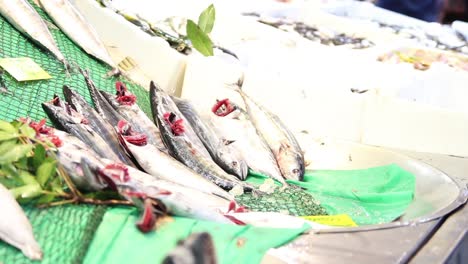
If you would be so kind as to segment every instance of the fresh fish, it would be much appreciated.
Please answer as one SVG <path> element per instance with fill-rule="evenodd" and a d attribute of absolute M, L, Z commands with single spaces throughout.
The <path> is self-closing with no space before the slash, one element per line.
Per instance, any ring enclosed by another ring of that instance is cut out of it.
<path fill-rule="evenodd" d="M 295 229 L 302 228 L 306 224 L 310 226 L 314 229 L 328 229 L 331 227 L 316 223 L 297 217 L 285 214 L 274 212 L 231 212 L 226 215 L 232 216 L 241 221 L 245 223 L 256 227 L 275 228 Z"/>
<path fill-rule="evenodd" d="M 58 128 L 67 132 L 75 136 L 96 152 L 99 156 L 113 160 L 119 160 L 119 155 L 118 157 L 102 137 L 89 126 L 89 121 L 65 102 L 61 101 L 59 97 L 55 96 L 53 100 L 42 104 L 43 109 Z"/>
<path fill-rule="evenodd" d="M 162 141 L 160 132 L 153 121 L 146 115 L 136 103 L 137 99 L 135 95 L 128 91 L 127 87 L 121 82 L 116 82 L 116 95 L 111 94 L 107 92 L 100 90 L 99 92 L 115 110 L 129 122 L 134 130 L 137 132 L 146 134 L 148 143 L 153 145 L 157 147 L 160 151 L 167 153 L 167 149 Z"/>
<path fill-rule="evenodd" d="M 118 67 L 114 62 L 108 52 L 95 30 L 78 11 L 68 0 L 39 0 L 40 4 L 42 7 L 52 19 L 59 28 L 73 41 L 87 53 L 113 68 L 113 73 L 115 74 L 119 73 Z"/>
<path fill-rule="evenodd" d="M 2 213 L 2 217 L 0 217 L 0 239 L 13 246 L 21 250 L 25 256 L 33 260 L 41 260 L 43 254 L 37 241 L 35 240 L 32 227 L 28 219 L 20 206 L 15 199 L 11 192 L 0 183 L 0 210 Z"/>
<path fill-rule="evenodd" d="M 220 139 L 215 132 L 213 126 L 209 120 L 203 121 L 200 116 L 190 102 L 181 99 L 173 98 L 178 108 L 191 125 L 205 146 L 214 161 L 227 172 L 236 176 L 242 180 L 246 179 L 248 172 L 248 167 L 246 161 L 242 159 L 242 158 L 239 152 L 229 144 L 234 142 L 226 139 Z"/>
<path fill-rule="evenodd" d="M 241 186 L 244 191 L 252 191 L 256 188 L 246 183 L 241 181 L 234 176 L 227 173 L 214 163 L 210 156 L 207 157 L 201 153 L 192 141 L 192 137 L 187 136 L 189 130 L 194 133 L 191 127 L 183 120 L 180 112 L 170 97 L 152 83 L 150 87 L 150 93 L 151 105 L 154 119 L 160 129 L 163 140 L 172 156 L 210 181 L 223 188 L 228 190 L 232 189 L 236 186 Z"/>
<path fill-rule="evenodd" d="M 132 166 L 136 166 L 133 162 L 127 155 L 125 151 L 121 146 L 116 132 L 110 124 L 105 120 L 77 93 L 66 86 L 63 86 L 63 92 L 65 97 L 68 103 L 78 112 L 84 116 L 87 120 L 91 128 L 102 137 L 112 150 L 119 158 L 119 160 L 126 164 Z"/>
<path fill-rule="evenodd" d="M 64 64 L 66 69 L 68 69 L 69 65 L 64 56 L 59 49 L 52 35 L 44 21 L 36 11 L 28 2 L 27 0 L 0 0 L 0 14 L 5 18 L 19 31 L 24 34 L 44 48 L 51 52 L 58 60 Z"/>
<path fill-rule="evenodd" d="M 206 232 L 201 233 L 194 233 L 184 240 L 179 242 L 177 246 L 166 256 L 162 263 L 165 264 L 214 264 L 218 263 L 214 244 L 213 240 L 210 234 Z"/>
<path fill-rule="evenodd" d="M 210 194 L 219 196 L 228 200 L 235 200 L 232 196 L 219 187 L 187 167 L 169 155 L 161 151 L 155 146 L 146 141 L 146 134 L 133 132 L 131 127 L 128 123 L 120 122 L 118 128 L 122 141 L 129 151 L 135 158 L 140 166 L 148 173 L 160 179 L 169 181 Z"/>
<path fill-rule="evenodd" d="M 279 118 L 279 117 L 266 109 L 256 102 L 243 91 L 242 90 L 242 80 L 241 80 L 236 91 L 240 94 L 244 101 L 249 118 L 255 126 L 257 133 L 263 137 L 273 153 L 283 176 L 287 179 L 297 180 L 302 181 L 304 176 L 305 166 L 303 153 L 296 139 Z"/>
<path fill-rule="evenodd" d="M 238 149 L 251 170 L 273 178 L 283 184 L 283 186 L 287 186 L 279 168 L 276 160 L 268 145 L 262 137 L 258 135 L 256 130 L 252 123 L 248 118 L 247 113 L 233 104 L 227 99 L 216 102 L 213 108 L 213 114 L 209 116 L 215 125 L 216 132 L 224 137 L 229 138 L 234 141 L 231 146 Z M 223 107 L 224 111 L 219 111 L 221 107 Z"/>

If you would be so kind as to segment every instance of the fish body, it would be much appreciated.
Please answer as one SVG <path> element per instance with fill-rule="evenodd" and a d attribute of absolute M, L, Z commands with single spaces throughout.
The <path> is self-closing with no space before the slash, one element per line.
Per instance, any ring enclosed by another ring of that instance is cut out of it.
<path fill-rule="evenodd" d="M 210 119 L 214 122 L 216 128 L 216 132 L 221 135 L 234 141 L 231 146 L 239 150 L 243 158 L 247 163 L 249 168 L 254 171 L 277 180 L 285 186 L 287 185 L 282 175 L 275 158 L 268 145 L 262 137 L 258 135 L 256 129 L 248 118 L 247 114 L 237 109 L 236 111 L 224 116 L 210 115 Z"/>
<path fill-rule="evenodd" d="M 279 118 L 279 117 L 268 110 L 256 102 L 243 91 L 239 88 L 237 90 L 243 99 L 244 101 L 249 118 L 255 126 L 257 133 L 263 137 L 274 155 L 283 176 L 287 179 L 302 181 L 304 176 L 305 168 L 303 153 L 296 139 Z"/>
<path fill-rule="evenodd" d="M 209 120 L 202 120 L 200 116 L 192 105 L 187 101 L 181 99 L 173 98 L 174 101 L 183 115 L 193 128 L 205 146 L 214 161 L 223 169 L 230 174 L 237 176 L 240 180 L 245 180 L 248 173 L 248 166 L 236 149 L 229 145 L 233 142 L 226 139 L 222 140 L 217 136 L 211 123 Z"/>
<path fill-rule="evenodd" d="M 57 96 L 50 102 L 42 103 L 42 107 L 49 117 L 57 127 L 73 135 L 78 138 L 97 153 L 101 157 L 113 160 L 119 160 L 119 158 L 110 147 L 103 138 L 88 125 L 88 121 L 84 116 L 77 112 L 66 103 L 61 101 Z"/>
<path fill-rule="evenodd" d="M 135 158 L 140 166 L 148 173 L 158 178 L 172 182 L 210 194 L 219 196 L 228 200 L 233 200 L 234 198 L 225 191 L 184 165 L 174 158 L 167 154 L 161 151 L 155 146 L 149 143 L 142 145 L 132 143 L 127 140 L 125 135 L 121 135 L 123 143 Z"/>
<path fill-rule="evenodd" d="M 166 256 L 162 263 L 165 264 L 187 264 L 191 263 L 196 264 L 217 264 L 216 252 L 213 240 L 210 234 L 206 232 L 202 233 L 194 233 L 184 240 L 179 242 L 177 246 Z"/>
<path fill-rule="evenodd" d="M 117 66 L 113 61 L 107 50 L 95 30 L 78 11 L 68 0 L 39 0 L 41 6 L 52 19 L 55 23 L 67 36 L 87 53 L 110 66 L 114 69 L 118 70 Z"/>
<path fill-rule="evenodd" d="M 66 86 L 64 86 L 63 91 L 67 102 L 78 112 L 84 116 L 92 129 L 102 137 L 112 150 L 115 155 L 124 163 L 131 166 L 136 166 L 133 162 L 127 155 L 125 151 L 121 146 L 116 132 L 113 127 L 94 110 L 80 95 Z"/>
<path fill-rule="evenodd" d="M 123 83 L 116 83 L 117 96 L 104 91 L 99 91 L 102 97 L 124 118 L 129 122 L 134 130 L 138 132 L 146 134 L 148 143 L 153 145 L 157 147 L 160 151 L 167 153 L 168 152 L 162 140 L 160 132 L 153 121 L 146 115 L 136 103 L 137 97 L 129 92 L 126 87 Z"/>
<path fill-rule="evenodd" d="M 164 142 L 172 156 L 210 181 L 224 189 L 230 190 L 239 184 L 245 191 L 253 191 L 254 187 L 246 183 L 242 182 L 234 176 L 227 173 L 216 164 L 208 153 L 208 157 L 199 151 L 195 143 L 192 142 L 192 138 L 185 133 L 189 128 L 191 129 L 190 125 L 183 122 L 182 115 L 172 100 L 169 96 L 165 96 L 163 91 L 152 85 L 150 88 L 150 96 L 152 109 L 154 118 L 158 125 Z M 180 128 L 181 122 L 184 127 Z M 199 138 L 195 135 L 197 139 Z"/>
<path fill-rule="evenodd" d="M 70 66 L 61 52 L 56 43 L 56 42 L 44 21 L 32 6 L 25 0 L 0 0 L 0 14 L 5 18 L 19 31 L 49 51 L 61 62 L 68 68 Z"/>
<path fill-rule="evenodd" d="M 3 214 L 0 218 L 0 239 L 13 246 L 21 250 L 24 255 L 33 260 L 41 260 L 43 254 L 37 241 L 35 240 L 32 227 L 24 212 L 13 196 L 10 191 L 0 184 L 0 210 Z"/>

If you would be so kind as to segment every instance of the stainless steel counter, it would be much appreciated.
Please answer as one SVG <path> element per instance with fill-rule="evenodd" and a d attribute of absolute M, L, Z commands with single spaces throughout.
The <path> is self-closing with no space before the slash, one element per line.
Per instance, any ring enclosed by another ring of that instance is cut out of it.
<path fill-rule="evenodd" d="M 322 234 L 311 234 L 303 235 L 292 242 L 280 248 L 270 250 L 263 263 L 378 263 L 468 263 L 468 206 L 464 205 L 453 213 L 443 218 L 422 224 L 411 226 L 380 230 L 350 233 Z M 468 158 L 454 157 L 443 155 L 398 151 L 403 154 L 427 163 L 449 175 L 454 179 L 464 184 L 468 184 Z"/>

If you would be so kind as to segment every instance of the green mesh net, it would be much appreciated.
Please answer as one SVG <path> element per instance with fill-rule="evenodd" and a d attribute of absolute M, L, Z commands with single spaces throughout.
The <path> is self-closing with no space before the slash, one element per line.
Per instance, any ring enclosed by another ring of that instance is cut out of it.
<path fill-rule="evenodd" d="M 47 264 L 66 263 L 82 263 L 87 251 L 88 246 L 92 240 L 94 233 L 101 221 L 106 209 L 104 206 L 80 205 L 65 205 L 67 206 L 54 207 L 46 209 L 38 209 L 30 207 L 25 208 L 26 214 L 32 224 L 36 240 L 40 245 L 44 255 L 41 263 Z M 0 263 L 10 264 L 11 263 L 35 263 L 27 259 L 19 250 L 0 241 Z"/>
<path fill-rule="evenodd" d="M 92 103 L 84 78 L 79 72 L 72 72 L 67 77 L 63 65 L 48 52 L 42 49 L 25 37 L 9 24 L 4 18 L 0 16 L 0 58 L 9 58 L 28 57 L 32 59 L 50 74 L 53 78 L 49 80 L 18 82 L 6 72 L 2 77 L 10 93 L 0 93 L 0 119 L 9 121 L 22 117 L 28 116 L 35 120 L 45 119 L 52 125 L 42 108 L 41 103 L 52 99 L 55 93 L 62 97 L 62 85 L 67 85 L 82 95 L 88 102 Z M 26 212 L 32 223 L 36 237 L 43 249 L 45 254 L 43 263 L 80 263 L 84 256 L 88 245 L 105 211 L 104 207 L 81 205 L 45 209 L 35 209 L 27 206 Z M 137 96 L 139 105 L 147 114 L 151 114 L 148 91 L 120 77 L 104 78 L 105 74 L 112 69 L 99 62 L 85 53 L 57 28 L 43 11 L 30 1 L 37 11 L 46 21 L 60 49 L 69 62 L 77 64 L 81 69 L 86 69 L 90 71 L 90 76 L 98 88 L 110 92 L 114 92 L 115 82 L 119 80 L 126 83 L 130 91 Z M 320 214 L 324 212 L 314 201 L 309 193 L 301 192 L 291 192 L 287 190 L 264 199 L 246 195 L 240 198 L 243 204 L 254 210 L 263 211 L 288 211 L 292 214 L 299 215 L 309 215 Z M 0 263 L 28 263 L 27 259 L 17 250 L 0 241 Z"/>

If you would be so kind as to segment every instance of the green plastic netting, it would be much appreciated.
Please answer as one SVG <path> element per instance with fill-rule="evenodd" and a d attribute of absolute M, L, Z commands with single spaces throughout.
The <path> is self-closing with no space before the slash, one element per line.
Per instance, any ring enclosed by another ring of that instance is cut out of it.
<path fill-rule="evenodd" d="M 68 263 L 82 263 L 95 232 L 101 221 L 103 216 L 106 211 L 106 207 L 102 206 L 80 205 L 66 205 L 44 209 L 38 209 L 30 207 L 25 207 L 25 211 L 32 224 L 36 239 L 41 246 L 44 254 L 44 257 L 41 263 L 47 264 Z M 21 251 L 0 241 L 0 263 L 10 264 L 27 263 L 34 263 L 22 255 Z"/>

